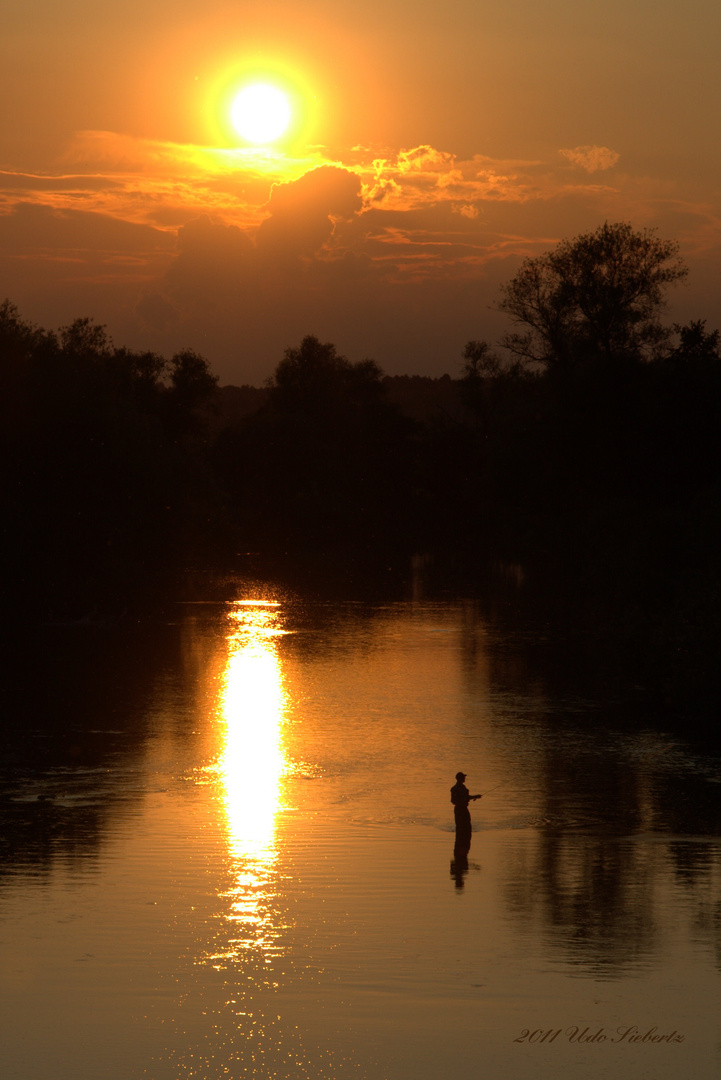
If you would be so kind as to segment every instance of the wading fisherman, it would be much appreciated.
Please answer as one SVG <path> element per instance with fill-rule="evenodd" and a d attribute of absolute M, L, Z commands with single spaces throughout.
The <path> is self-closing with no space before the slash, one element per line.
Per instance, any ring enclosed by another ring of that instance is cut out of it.
<path fill-rule="evenodd" d="M 456 783 L 451 789 L 451 801 L 454 806 L 455 824 L 457 837 L 470 837 L 472 829 L 470 814 L 468 807 L 469 802 L 481 798 L 481 794 L 471 795 L 465 784 L 466 774 L 459 771 L 456 775 Z"/>

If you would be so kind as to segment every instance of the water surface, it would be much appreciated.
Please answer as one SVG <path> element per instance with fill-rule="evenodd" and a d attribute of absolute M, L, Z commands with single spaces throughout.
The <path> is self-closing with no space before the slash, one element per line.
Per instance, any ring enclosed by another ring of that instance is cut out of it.
<path fill-rule="evenodd" d="M 721 898 L 720 763 L 677 737 L 640 722 L 631 704 L 603 701 L 570 679 L 564 687 L 527 663 L 525 635 L 495 632 L 474 603 L 310 604 L 257 585 L 231 603 L 180 604 L 163 623 L 143 628 L 53 628 L 42 640 L 13 709 L 2 783 L 0 910 L 2 1059 L 12 1080 L 214 1080 L 228 1077 L 435 1080 L 458 1076 L 521 1080 L 561 1076 L 589 1080 L 710 1080 L 720 1072 Z M 459 768 L 482 799 L 472 805 L 474 833 L 467 859 L 455 854 L 450 787 Z"/>

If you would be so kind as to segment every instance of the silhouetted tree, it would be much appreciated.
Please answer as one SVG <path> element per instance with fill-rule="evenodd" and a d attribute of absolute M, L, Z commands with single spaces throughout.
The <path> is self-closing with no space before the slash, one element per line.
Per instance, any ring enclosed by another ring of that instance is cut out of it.
<path fill-rule="evenodd" d="M 324 552 L 340 548 L 349 552 L 373 541 L 382 550 L 405 526 L 401 508 L 407 504 L 408 493 L 406 432 L 414 425 L 385 400 L 383 373 L 373 360 L 353 362 L 338 354 L 335 346 L 308 335 L 297 348 L 288 348 L 268 383 L 269 395 L 265 407 L 219 438 L 215 451 L 216 463 L 232 502 L 234 512 L 250 544 L 278 550 Z"/>
<path fill-rule="evenodd" d="M 517 359 L 509 363 L 494 352 L 486 341 L 472 341 L 467 342 L 463 352 L 464 362 L 460 386 L 462 398 L 467 406 L 476 412 L 488 413 L 490 396 L 500 387 L 517 386 L 520 380 L 529 378 L 529 373 L 521 361 Z"/>
<path fill-rule="evenodd" d="M 721 358 L 721 340 L 719 330 L 706 333 L 704 320 L 696 320 L 684 325 L 675 324 L 673 328 L 679 339 L 677 346 L 669 352 L 668 359 L 672 364 L 684 368 L 704 366 L 713 366 L 717 368 Z"/>
<path fill-rule="evenodd" d="M 24 323 L 14 306 L 7 302 L 0 306 L 0 499 L 5 524 L 0 533 L 4 594 L 22 607 L 36 602 L 44 609 L 90 609 L 100 601 L 117 602 L 175 567 L 188 552 L 189 538 L 208 518 L 212 487 L 206 462 L 201 411 L 217 384 L 205 361 L 193 353 L 181 353 L 169 363 L 155 353 L 116 349 L 104 328 L 83 317 L 52 334 Z"/>
<path fill-rule="evenodd" d="M 299 348 L 288 348 L 268 383 L 271 393 L 271 400 L 275 408 L 295 414 L 324 414 L 325 420 L 330 421 L 332 410 L 337 407 L 345 414 L 350 410 L 356 412 L 375 405 L 383 398 L 382 371 L 375 361 L 367 359 L 359 362 L 352 362 L 337 353 L 336 347 L 330 343 L 321 343 L 315 336 L 304 337 Z"/>
<path fill-rule="evenodd" d="M 210 371 L 207 361 L 192 350 L 184 350 L 172 357 L 169 367 L 170 388 L 175 402 L 185 409 L 197 410 L 207 404 L 217 390 L 218 378 Z"/>
<path fill-rule="evenodd" d="M 523 362 L 549 369 L 569 369 L 584 359 L 643 359 L 655 356 L 670 333 L 659 321 L 667 287 L 685 278 L 688 270 L 678 255 L 678 243 L 658 239 L 651 230 L 634 231 L 628 223 L 605 224 L 594 232 L 561 242 L 553 251 L 525 260 L 516 276 L 502 288 L 503 298 L 497 306 L 524 330 L 507 334 L 501 343 Z"/>
<path fill-rule="evenodd" d="M 509 362 L 491 349 L 486 341 L 469 341 L 465 347 L 460 389 L 462 398 L 474 420 L 475 450 L 468 446 L 465 454 L 472 477 L 472 494 L 476 516 L 486 520 L 486 533 L 491 518 L 499 525 L 498 507 L 513 504 L 529 507 L 539 492 L 538 420 L 542 403 L 539 397 L 539 378 L 517 359 Z M 470 505 L 465 515 L 469 521 L 473 515 Z"/>
<path fill-rule="evenodd" d="M 719 482 L 719 464 L 721 460 L 721 343 L 718 329 L 707 333 L 703 319 L 673 327 L 677 339 L 673 346 L 654 367 L 653 395 L 649 408 L 651 432 L 650 447 L 658 466 L 665 498 L 689 497 L 693 491 Z"/>
<path fill-rule="evenodd" d="M 83 317 L 75 320 L 69 325 L 60 329 L 59 334 L 60 345 L 65 355 L 80 358 L 85 358 L 97 363 L 102 359 L 109 358 L 112 351 L 112 346 L 107 334 L 105 326 L 96 324 L 89 318 Z"/>
<path fill-rule="evenodd" d="M 0 305 L 0 358 L 5 368 L 10 362 L 22 360 L 26 362 L 28 358 L 46 337 L 46 332 L 29 324 L 21 318 L 18 308 L 10 300 L 6 299 Z"/>

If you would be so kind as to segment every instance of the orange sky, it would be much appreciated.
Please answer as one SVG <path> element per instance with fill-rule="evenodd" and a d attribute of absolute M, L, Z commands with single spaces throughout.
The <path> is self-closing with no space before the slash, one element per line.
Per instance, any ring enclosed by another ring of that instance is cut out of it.
<path fill-rule="evenodd" d="M 117 343 L 163 351 L 191 346 L 205 355 L 224 382 L 258 384 L 272 372 L 284 349 L 312 332 L 352 358 L 374 357 L 388 373 L 458 374 L 466 340 L 500 335 L 505 321 L 490 306 L 523 257 L 609 220 L 656 227 L 662 237 L 678 239 L 691 270 L 688 286 L 676 290 L 669 319 L 707 318 L 710 329 L 721 325 L 721 227 L 719 205 L 720 7 L 710 0 L 618 0 L 602 5 L 585 0 L 509 0 L 501 6 L 480 0 L 448 0 L 443 5 L 396 0 L 357 6 L 337 0 L 253 4 L 132 0 L 100 6 L 87 0 L 35 1 L 6 13 L 0 51 L 0 296 L 17 302 L 24 316 L 52 328 L 85 314 L 105 323 Z M 294 88 L 305 107 L 293 141 L 258 154 L 231 134 L 225 104 L 232 89 L 251 72 L 270 71 Z"/>

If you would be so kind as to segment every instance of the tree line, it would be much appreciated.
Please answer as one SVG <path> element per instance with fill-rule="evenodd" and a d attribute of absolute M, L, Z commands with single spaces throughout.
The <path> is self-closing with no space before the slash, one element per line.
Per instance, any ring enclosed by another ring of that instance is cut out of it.
<path fill-rule="evenodd" d="M 721 342 L 701 319 L 679 327 L 662 321 L 667 290 L 687 275 L 676 244 L 623 224 L 606 224 L 523 263 L 498 300 L 512 327 L 495 348 L 485 341 L 469 341 L 451 391 L 457 407 L 426 412 L 410 406 L 410 384 L 388 379 L 373 360 L 351 361 L 311 335 L 285 352 L 261 396 L 231 420 L 222 413 L 224 396 L 205 359 L 187 350 L 171 358 L 115 347 L 102 328 L 83 318 L 55 333 L 29 325 L 9 301 L 0 306 L 3 525 L 1 548 L 6 601 L 14 609 L 50 614 L 91 611 L 170 586 L 188 565 L 229 565 L 239 552 L 253 551 L 304 567 L 365 566 L 377 574 L 422 552 L 468 587 L 495 560 L 526 566 L 539 601 L 562 617 L 564 601 L 600 634 L 612 633 L 640 672 L 662 661 L 666 683 L 687 686 L 699 700 L 718 702 L 721 398 Z"/>

